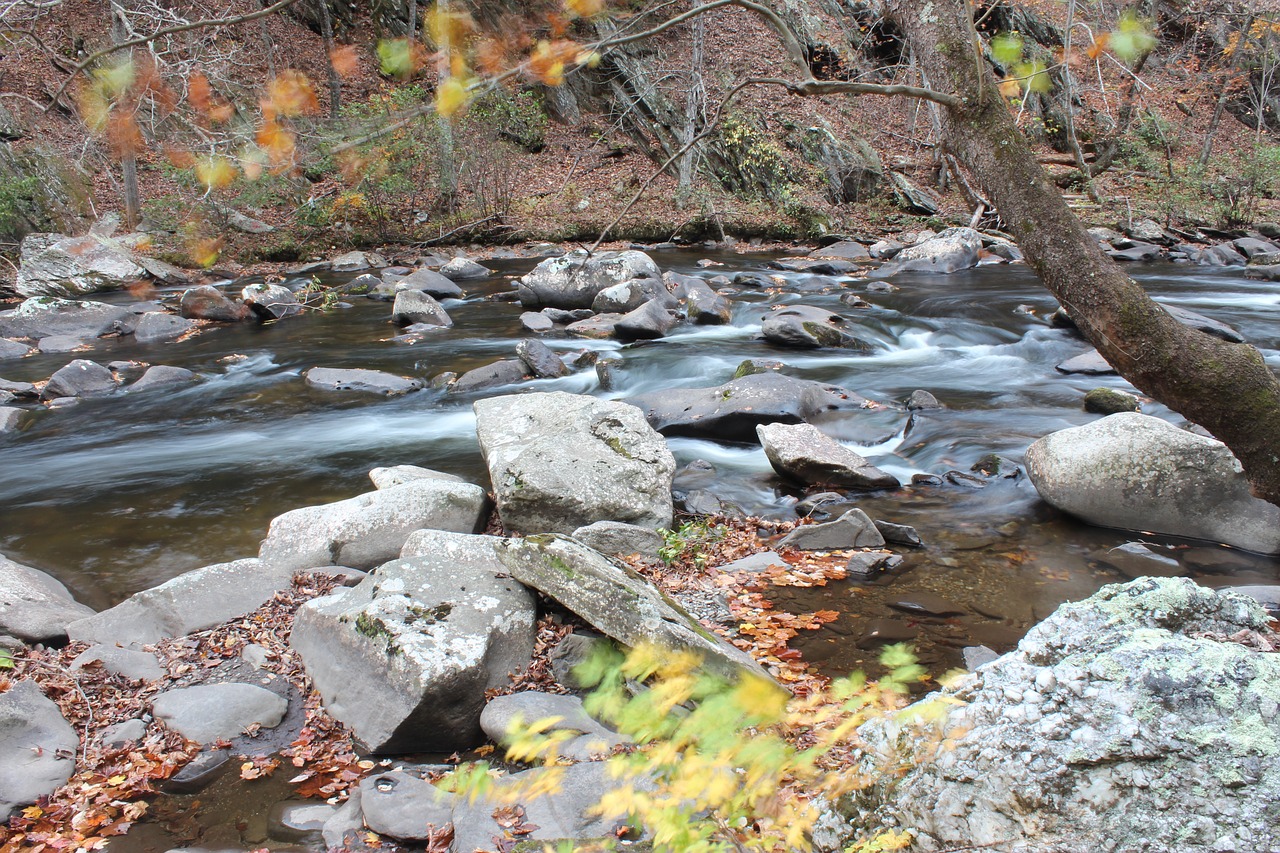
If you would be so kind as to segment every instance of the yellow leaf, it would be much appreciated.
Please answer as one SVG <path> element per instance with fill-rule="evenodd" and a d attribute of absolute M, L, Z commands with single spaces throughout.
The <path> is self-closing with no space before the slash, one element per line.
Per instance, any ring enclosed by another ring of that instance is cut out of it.
<path fill-rule="evenodd" d="M 436 95 L 436 109 L 439 114 L 446 117 L 454 115 L 467 102 L 467 88 L 460 80 L 451 77 L 439 85 Z"/>
<path fill-rule="evenodd" d="M 132 62 L 126 61 L 117 65 L 93 69 L 93 77 L 103 94 L 109 97 L 117 97 L 125 93 L 133 85 L 135 73 Z"/>
<path fill-rule="evenodd" d="M 23 809 L 22 813 L 25 818 L 34 820 L 42 817 L 44 813 L 42 809 L 38 806 L 33 805 Z"/>
<path fill-rule="evenodd" d="M 124 783 L 127 779 L 127 777 L 123 775 L 116 775 L 108 778 L 108 783 L 111 785 L 119 785 Z"/>
<path fill-rule="evenodd" d="M 571 14 L 583 17 L 591 17 L 601 12 L 604 6 L 603 0 L 565 0 L 565 7 Z"/>
<path fill-rule="evenodd" d="M 196 177 L 207 190 L 219 189 L 228 186 L 235 180 L 237 173 L 235 166 L 226 158 L 218 155 L 213 155 L 196 162 L 195 170 Z"/>

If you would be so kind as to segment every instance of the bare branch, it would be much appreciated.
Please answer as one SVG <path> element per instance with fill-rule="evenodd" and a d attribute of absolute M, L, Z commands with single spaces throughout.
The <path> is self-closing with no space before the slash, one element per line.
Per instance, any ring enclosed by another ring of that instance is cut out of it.
<path fill-rule="evenodd" d="M 61 97 L 76 76 L 98 60 L 115 52 L 148 43 L 165 36 L 200 29 L 232 25 L 247 22 L 270 15 L 298 2 L 298 0 L 279 0 L 272 5 L 253 13 L 227 18 L 201 20 L 165 28 L 148 35 L 121 42 L 96 51 L 74 67 L 70 75 L 53 95 L 51 103 L 43 108 L 46 112 L 58 103 Z"/>
<path fill-rule="evenodd" d="M 745 82 L 766 85 L 779 85 L 796 95 L 805 96 L 819 96 L 833 94 L 904 96 L 932 102 L 951 108 L 959 108 L 964 104 L 960 98 L 927 88 L 901 84 L 873 84 L 848 81 L 822 81 L 811 79 L 794 81 L 776 78 L 753 78 Z"/>

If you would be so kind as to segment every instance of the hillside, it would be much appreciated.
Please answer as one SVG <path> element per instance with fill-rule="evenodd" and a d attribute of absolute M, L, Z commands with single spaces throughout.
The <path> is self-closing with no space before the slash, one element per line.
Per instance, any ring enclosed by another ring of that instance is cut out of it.
<path fill-rule="evenodd" d="M 446 126 L 430 115 L 341 153 L 334 149 L 388 126 L 432 97 L 436 64 L 427 52 L 395 78 L 378 46 L 406 31 L 408 4 L 389 2 L 332 10 L 342 107 L 334 118 L 321 10 L 311 0 L 249 22 L 187 30 L 133 49 L 134 92 L 110 94 L 106 126 L 93 133 L 94 86 L 76 82 L 47 110 L 78 62 L 109 44 L 204 19 L 232 19 L 261 10 L 260 3 L 126 3 L 114 21 L 104 0 L 67 0 L 54 4 L 8 6 L 0 116 L 7 144 L 0 154 L 0 228 L 11 256 L 22 232 L 41 229 L 82 230 L 96 217 L 122 209 L 120 114 L 136 116 L 142 222 L 159 257 L 190 266 L 218 258 L 219 267 L 300 260 L 353 247 L 451 242 L 591 241 L 625 209 L 610 238 L 643 241 L 720 238 L 809 239 L 833 232 L 873 235 L 967 220 L 980 200 L 958 165 L 935 148 L 935 123 L 926 102 L 878 97 L 798 98 L 777 86 L 733 89 L 740 80 L 785 74 L 776 36 L 744 9 L 726 8 L 605 55 L 598 67 L 571 67 L 563 85 L 550 88 L 527 73 L 475 100 Z M 1052 89 L 1011 100 L 1020 122 L 1090 225 L 1150 216 L 1195 238 L 1197 227 L 1237 226 L 1270 215 L 1275 168 L 1266 84 L 1279 38 L 1272 24 L 1233 34 L 1243 23 L 1225 6 L 1206 10 L 1161 3 L 1151 24 L 1158 39 L 1134 75 L 1100 40 L 1073 51 L 1069 90 L 1061 59 L 1066 7 L 1037 2 L 984 9 L 983 32 L 1022 32 L 1024 60 L 1047 66 Z M 879 83 L 916 81 L 897 40 L 869 3 L 848 9 L 829 0 L 791 0 L 781 5 L 819 76 Z M 284 123 L 292 134 L 288 166 L 262 169 L 264 91 L 293 68 L 310 104 Z M 520 46 L 558 26 L 549 6 L 476 3 L 477 31 L 502 34 L 505 46 Z M 565 35 L 583 44 L 650 21 L 624 8 L 617 18 L 568 23 Z M 1089 187 L 1067 180 L 1076 160 L 1065 125 L 1067 101 L 1085 163 L 1111 162 Z M 704 133 L 681 183 L 680 161 L 648 183 L 652 173 L 693 132 Z M 1106 33 L 1124 22 L 1116 18 L 1078 22 L 1073 33 Z M 272 227 L 246 234 L 237 212 Z M 200 163 L 228 166 L 202 184 Z M 1197 165 L 1208 137 L 1214 143 L 1203 169 Z M 1264 80 L 1250 110 L 1252 79 Z"/>

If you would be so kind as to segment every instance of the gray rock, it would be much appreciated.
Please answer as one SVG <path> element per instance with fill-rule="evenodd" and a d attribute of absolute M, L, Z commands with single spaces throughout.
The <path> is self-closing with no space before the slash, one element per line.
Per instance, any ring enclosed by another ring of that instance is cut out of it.
<path fill-rule="evenodd" d="M 962 656 L 965 668 L 971 671 L 975 670 L 979 667 L 998 659 L 1000 655 L 985 645 L 965 647 L 962 651 Z"/>
<path fill-rule="evenodd" d="M 847 319 L 830 311 L 812 306 L 799 305 L 787 307 L 766 314 L 762 321 L 762 335 L 766 341 L 779 346 L 803 348 L 838 347 L 867 351 L 873 349 L 872 345 L 849 333 Z"/>
<path fill-rule="evenodd" d="M 876 528 L 887 542 L 912 547 L 923 547 L 923 543 L 916 529 L 913 527 L 875 519 L 874 523 Z"/>
<path fill-rule="evenodd" d="M 499 512 L 508 531 L 567 533 L 595 521 L 612 520 L 656 528 L 670 526 L 672 516 L 671 483 L 676 464 L 663 439 L 646 424 L 640 411 L 626 404 L 559 392 L 498 397 L 475 402 L 477 433 L 496 496 Z"/>
<path fill-rule="evenodd" d="M 1200 265 L 1219 266 L 1244 266 L 1248 259 L 1242 254 L 1230 243 L 1223 243 L 1205 249 L 1193 255 L 1193 259 Z"/>
<path fill-rule="evenodd" d="M 167 674 L 154 654 L 138 650 L 99 644 L 94 644 L 74 658 L 69 668 L 74 671 L 95 663 L 100 663 L 109 672 L 129 679 L 151 681 L 163 678 Z"/>
<path fill-rule="evenodd" d="M 0 633 L 11 635 L 29 643 L 60 643 L 67 638 L 67 626 L 75 621 L 94 614 L 93 610 L 76 602 L 64 585 L 48 574 L 0 556 Z"/>
<path fill-rule="evenodd" d="M 585 250 L 576 250 L 565 255 L 540 262 L 531 272 L 520 279 L 517 284 L 520 301 L 526 307 L 549 307 L 569 309 L 590 307 L 597 294 L 609 287 L 634 279 L 662 279 L 657 265 L 646 254 L 637 251 L 605 252 L 588 255 Z"/>
<path fill-rule="evenodd" d="M 608 520 L 602 520 L 573 530 L 572 537 L 602 554 L 617 556 L 625 556 L 637 554 L 647 557 L 656 557 L 664 542 L 663 537 L 652 528 Z"/>
<path fill-rule="evenodd" d="M 831 411 L 864 408 L 868 401 L 852 391 L 836 386 L 769 372 L 745 376 L 715 387 L 655 391 L 629 398 L 625 401 L 641 409 L 649 423 L 663 435 L 713 438 L 722 441 L 757 441 L 756 428 L 760 424 L 806 422 L 819 415 Z"/>
<path fill-rule="evenodd" d="M 1246 586 L 1231 587 L 1230 591 L 1237 594 L 1248 596 L 1257 602 L 1272 619 L 1280 617 L 1280 585 L 1244 585 Z"/>
<path fill-rule="evenodd" d="M 822 260 L 811 258 L 786 258 L 765 262 L 768 268 L 785 271 L 805 273 L 817 276 L 831 276 L 835 277 L 847 275 L 857 270 L 857 265 L 847 261 L 831 259 L 827 260 Z"/>
<path fill-rule="evenodd" d="M 529 373 L 535 377 L 542 378 L 557 378 L 568 374 L 569 369 L 555 352 L 540 341 L 533 339 L 526 339 L 519 342 L 516 347 L 517 355 L 527 368 Z"/>
<path fill-rule="evenodd" d="M 147 725 L 142 719 L 132 719 L 121 723 L 111 725 L 104 729 L 101 738 L 103 745 L 108 748 L 119 748 L 141 740 L 146 735 Z"/>
<path fill-rule="evenodd" d="M 194 321 L 170 314 L 151 312 L 143 315 L 134 330 L 134 337 L 137 342 L 145 344 L 171 340 L 179 337 L 189 331 L 196 326 Z"/>
<path fill-rule="evenodd" d="M 384 257 L 374 252 L 352 251 L 333 258 L 330 262 L 330 268 L 336 272 L 352 272 L 372 268 L 380 268 L 388 265 Z"/>
<path fill-rule="evenodd" d="M 628 280 L 606 288 L 597 293 L 591 303 L 591 310 L 597 314 L 608 313 L 628 313 L 660 295 L 666 297 L 667 293 L 661 280 L 653 278 L 641 278 Z"/>
<path fill-rule="evenodd" d="M 453 326 L 453 322 L 445 310 L 436 299 L 424 292 L 416 290 L 403 290 L 396 295 L 392 313 L 392 322 L 402 326 L 421 323 L 445 327 Z"/>
<path fill-rule="evenodd" d="M 183 318 L 208 320 L 222 322 L 239 322 L 249 318 L 252 312 L 248 306 L 241 302 L 233 301 L 218 289 L 210 285 L 201 285 L 187 290 L 182 295 L 180 305 L 180 314 Z"/>
<path fill-rule="evenodd" d="M 1137 242 L 1171 244 L 1173 241 L 1161 226 L 1152 219 L 1144 219 L 1134 223 L 1130 223 L 1127 228 L 1123 228 L 1124 232 Z"/>
<path fill-rule="evenodd" d="M 794 478 L 804 483 L 861 489 L 897 488 L 901 485 L 897 478 L 873 466 L 863 457 L 826 435 L 810 424 L 760 424 L 755 430 L 771 466 L 781 475 Z"/>
<path fill-rule="evenodd" d="M 1231 592 L 1215 593 L 1184 579 L 1145 579 L 1104 588 L 1086 601 L 1065 605 L 1029 632 L 1016 649 L 940 692 L 942 700 L 959 699 L 947 708 L 940 730 L 955 733 L 948 749 L 929 761 L 919 762 L 867 800 L 852 818 L 871 833 L 885 825 L 912 827 L 918 849 L 936 850 L 969 845 L 992 845 L 1012 853 L 1053 850 L 1065 853 L 1092 853 L 1099 850 L 1198 853 L 1271 850 L 1280 846 L 1280 827 L 1270 806 L 1280 794 L 1280 765 L 1274 760 L 1280 739 L 1274 684 L 1280 683 L 1280 658 L 1227 639 L 1240 632 L 1267 632 L 1267 617 L 1255 603 Z M 904 737 L 895 719 L 863 727 L 859 734 L 875 750 Z"/>
<path fill-rule="evenodd" d="M 969 228 L 949 228 L 934 237 L 904 248 L 895 254 L 892 261 L 869 275 L 874 278 L 885 278 L 901 272 L 923 272 L 947 274 L 977 266 L 982 245 L 981 235 Z"/>
<path fill-rule="evenodd" d="M 653 299 L 619 318 L 614 325 L 614 336 L 622 340 L 649 340 L 663 337 L 680 322 L 675 312 L 664 306 L 663 300 Z"/>
<path fill-rule="evenodd" d="M 489 537 L 420 530 L 405 545 L 405 558 L 387 563 L 351 589 L 307 602 L 298 611 L 291 639 L 329 712 L 350 727 L 356 737 L 375 753 L 451 751 L 476 744 L 485 690 L 508 684 L 508 673 L 527 666 L 533 652 L 535 604 L 527 590 L 511 579 L 501 558 L 501 540 Z"/>
<path fill-rule="evenodd" d="M 138 646 L 207 629 L 254 610 L 279 591 L 290 587 L 292 570 L 275 570 L 253 558 L 228 563 L 211 565 L 185 573 L 164 583 L 133 595 L 111 608 L 68 624 L 67 633 L 71 640 L 108 645 Z"/>
<path fill-rule="evenodd" d="M 906 407 L 909 411 L 913 411 L 937 409 L 943 408 L 942 405 L 932 393 L 924 390 L 917 389 L 911 393 L 906 402 Z"/>
<path fill-rule="evenodd" d="M 861 509 L 850 510 L 834 521 L 816 524 L 798 526 L 785 536 L 777 545 L 781 548 L 791 547 L 803 550 L 845 550 L 853 548 L 878 548 L 885 545 L 885 540 L 872 520 Z"/>
<path fill-rule="evenodd" d="M 1165 311 L 1181 323 L 1226 341 L 1236 343 L 1242 343 L 1246 340 L 1238 331 L 1226 324 L 1185 308 L 1174 305 L 1162 305 Z"/>
<path fill-rule="evenodd" d="M 6 406 L 0 406 L 0 435 L 11 433 L 18 431 L 21 421 L 25 413 L 24 409 Z M 9 392 L 0 392 L 0 395 L 7 394 Z"/>
<path fill-rule="evenodd" d="M 467 482 L 455 475 L 411 465 L 373 468 L 368 474 L 376 489 L 386 489 L 406 483 L 419 480 L 437 480 L 458 483 Z"/>
<path fill-rule="evenodd" d="M 0 813 L 6 821 L 24 807 L 53 792 L 67 782 L 74 770 L 79 741 L 77 733 L 63 718 L 57 705 L 46 697 L 34 681 L 22 680 L 0 695 Z"/>
<path fill-rule="evenodd" d="M 440 274 L 454 281 L 474 280 L 488 277 L 493 274 L 491 270 L 477 262 L 465 257 L 455 257 L 440 267 Z"/>
<path fill-rule="evenodd" d="M 525 311 L 520 316 L 520 321 L 523 327 L 527 330 L 539 334 L 551 331 L 555 328 L 555 323 L 547 316 L 541 312 Z"/>
<path fill-rule="evenodd" d="M 892 258 L 905 247 L 903 244 L 895 240 L 887 239 L 881 239 L 871 245 L 868 249 L 868 254 L 872 259 L 881 260 L 888 260 Z"/>
<path fill-rule="evenodd" d="M 0 312 L 0 337 L 40 339 L 51 336 L 63 336 L 87 340 L 120 331 L 132 318 L 131 312 L 125 307 L 90 301 L 77 301 L 48 297 L 33 297 L 26 300 L 16 308 Z"/>
<path fill-rule="evenodd" d="M 850 577 L 861 580 L 868 580 L 877 576 L 883 572 L 894 568 L 902 562 L 902 558 L 894 554 L 883 551 L 868 551 L 851 554 L 847 562 L 846 569 Z"/>
<path fill-rule="evenodd" d="M 1177 577 L 1188 574 L 1178 560 L 1153 550 L 1147 545 L 1137 542 L 1131 542 L 1120 546 L 1095 553 L 1094 558 L 1099 562 L 1114 569 L 1130 580 L 1144 577 Z"/>
<path fill-rule="evenodd" d="M 376 832 L 405 841 L 417 842 L 426 841 L 434 834 L 446 830 L 453 818 L 453 808 L 462 798 L 455 794 L 447 792 L 404 770 L 393 770 L 386 773 L 372 775 L 360 781 L 360 805 L 365 825 Z"/>
<path fill-rule="evenodd" d="M 285 513 L 272 520 L 258 557 L 275 571 L 290 571 L 332 565 L 368 570 L 398 556 L 406 540 L 413 531 L 425 528 L 470 534 L 482 526 L 488 505 L 484 489 L 471 484 L 433 479 L 420 479 L 328 504 L 300 508 Z"/>
<path fill-rule="evenodd" d="M 1249 237 L 1242 237 L 1233 241 L 1234 247 L 1250 259 L 1261 254 L 1272 254 L 1280 251 L 1280 246 L 1268 240 Z"/>
<path fill-rule="evenodd" d="M 1052 433 L 1033 443 L 1026 453 L 1027 472 L 1043 499 L 1055 507 L 1096 525 L 1139 531 L 1150 531 L 1218 542 L 1268 554 L 1280 553 L 1280 508 L 1253 497 L 1238 461 L 1221 442 L 1182 430 L 1156 418 L 1134 413 L 1121 413 L 1081 426 Z"/>
<path fill-rule="evenodd" d="M 258 283 L 249 285 L 243 288 L 240 295 L 243 303 L 256 315 L 264 321 L 280 319 L 301 313 L 304 309 L 293 293 L 285 287 L 277 284 Z"/>
<path fill-rule="evenodd" d="M 226 218 L 227 224 L 240 231 L 252 234 L 261 234 L 270 233 L 276 230 L 273 226 L 228 206 L 217 204 L 216 208 L 221 216 Z"/>
<path fill-rule="evenodd" d="M 1099 352 L 1095 349 L 1069 359 L 1055 366 L 1058 371 L 1069 374 L 1100 375 L 1115 375 L 1116 371 L 1102 356 Z"/>
<path fill-rule="evenodd" d="M 666 595 L 633 571 L 617 566 L 602 555 L 573 539 L 551 533 L 504 541 L 499 553 L 512 577 L 559 602 L 601 632 L 630 647 L 646 641 L 672 649 L 689 649 L 702 655 L 706 667 L 734 678 L 743 671 L 768 677 L 748 655 L 706 630 Z"/>
<path fill-rule="evenodd" d="M 27 344 L 5 338 L 0 338 L 0 360 L 14 359 L 24 357 L 36 351 Z"/>
<path fill-rule="evenodd" d="M 423 385 L 421 380 L 399 376 L 382 371 L 363 369 L 342 369 L 314 367 L 304 373 L 307 384 L 312 387 L 332 391 L 350 391 L 379 394 L 386 396 L 396 396 L 420 389 Z"/>
<path fill-rule="evenodd" d="M 524 361 L 519 359 L 505 359 L 467 371 L 450 384 L 449 389 L 450 393 L 470 393 L 525 381 L 527 366 Z"/>
<path fill-rule="evenodd" d="M 481 728 L 489 739 L 500 745 L 507 745 L 531 724 L 558 718 L 544 729 L 545 733 L 568 732 L 577 736 L 558 747 L 558 755 L 575 760 L 588 760 L 606 756 L 617 746 L 633 742 L 631 738 L 617 733 L 589 716 L 583 706 L 583 700 L 576 696 L 524 691 L 492 698 L 486 705 L 480 719 Z"/>
<path fill-rule="evenodd" d="M 732 318 L 732 306 L 729 299 L 717 293 L 708 285 L 700 280 L 694 280 L 683 285 L 677 295 L 684 301 L 687 315 L 690 321 L 699 325 L 724 325 L 730 323 Z"/>
<path fill-rule="evenodd" d="M 747 572 L 756 573 L 765 571 L 773 567 L 786 568 L 789 564 L 776 551 L 769 550 L 750 555 L 718 567 L 719 572 Z"/>
<path fill-rule="evenodd" d="M 457 299 L 463 297 L 463 292 L 454 279 L 438 272 L 423 268 L 415 271 L 399 279 L 394 282 L 395 291 L 406 290 L 411 290 L 423 292 L 437 300 L 449 298 Z"/>
<path fill-rule="evenodd" d="M 1272 281 L 1280 281 L 1280 264 L 1265 265 L 1249 266 L 1245 271 L 1245 278 Z"/>
<path fill-rule="evenodd" d="M 614 334 L 616 325 L 624 315 L 613 313 L 605 313 L 572 322 L 566 327 L 565 331 L 572 336 L 598 340 L 611 338 Z"/>
<path fill-rule="evenodd" d="M 40 339 L 37 345 L 38 350 L 43 354 L 62 354 L 88 348 L 88 344 L 82 339 L 75 337 L 55 335 Z"/>
<path fill-rule="evenodd" d="M 44 399 L 53 399 L 61 397 L 77 397 L 103 394 L 115 390 L 117 386 L 115 377 L 110 370 L 95 362 L 84 359 L 78 359 L 71 362 L 53 374 L 41 394 Z"/>
<path fill-rule="evenodd" d="M 1106 253 L 1114 260 L 1120 262 L 1147 262 L 1159 259 L 1163 253 L 1162 249 L 1158 246 L 1147 243 L 1136 243 L 1124 249 L 1114 249 Z"/>
<path fill-rule="evenodd" d="M 809 254 L 810 257 L 818 258 L 837 259 L 851 261 L 858 261 L 870 259 L 870 255 L 867 247 L 855 241 L 849 240 L 843 240 L 828 246 L 816 249 Z"/>
<path fill-rule="evenodd" d="M 359 849 L 355 846 L 357 834 L 364 832 L 365 826 L 360 805 L 360 787 L 350 788 L 347 801 L 340 806 L 322 828 L 322 839 L 327 850 L 337 848 L 345 850 Z"/>
<path fill-rule="evenodd" d="M 195 383 L 199 378 L 195 373 L 184 368 L 162 365 L 157 365 L 148 368 L 144 374 L 135 382 L 127 387 L 130 393 L 179 384 Z"/>
<path fill-rule="evenodd" d="M 620 653 L 617 646 L 613 641 L 603 637 L 574 632 L 567 635 L 556 644 L 549 656 L 553 676 L 558 683 L 572 689 L 587 689 L 575 673 L 580 665 L 592 660 L 594 656 L 609 649 L 616 653 Z"/>
<path fill-rule="evenodd" d="M 268 729 L 279 725 L 287 710 L 287 699 L 258 685 L 230 682 L 195 686 L 166 691 L 153 698 L 152 709 L 155 717 L 188 739 L 205 744 L 220 740 L 233 740 L 254 724 Z"/>
<path fill-rule="evenodd" d="M 79 237 L 66 237 L 54 234 L 31 234 L 23 239 L 20 249 L 21 264 L 16 277 L 15 289 L 19 295 L 26 297 L 50 296 L 63 297 L 117 289 L 125 285 L 147 277 L 148 273 L 123 243 L 106 237 L 90 234 Z"/>

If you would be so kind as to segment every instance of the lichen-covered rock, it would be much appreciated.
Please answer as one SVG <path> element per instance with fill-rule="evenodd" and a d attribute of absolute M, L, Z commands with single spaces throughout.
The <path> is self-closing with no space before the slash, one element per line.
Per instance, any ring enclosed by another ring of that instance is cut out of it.
<path fill-rule="evenodd" d="M 241 292 L 241 299 L 256 316 L 265 321 L 280 319 L 303 312 L 303 306 L 288 288 L 278 284 L 258 283 L 245 286 Z"/>
<path fill-rule="evenodd" d="M 934 851 L 967 845 L 989 845 L 1010 853 L 1094 853 L 1100 849 L 1120 853 L 1217 853 L 1271 850 L 1280 848 L 1280 706 L 1280 656 L 1251 647 L 1252 638 L 1276 643 L 1263 610 L 1246 596 L 1204 589 L 1185 579 L 1144 579 L 1107 587 L 1083 602 L 1064 605 L 1027 635 L 1016 651 L 986 665 L 942 693 L 960 701 L 946 713 L 942 726 L 956 739 L 933 759 L 919 762 L 900 780 L 877 791 L 886 798 L 862 800 L 863 818 L 878 804 L 877 815 L 916 832 L 916 850 Z M 893 724 L 862 728 L 863 736 L 877 746 L 894 736 Z"/>
<path fill-rule="evenodd" d="M 1183 430 L 1152 416 L 1123 412 L 1045 436 L 1029 446 L 1025 460 L 1028 474 L 1044 501 L 1089 523 L 1126 530 L 1149 531 L 1217 542 L 1267 554 L 1280 553 L 1280 508 L 1252 496 L 1240 464 L 1222 442 Z"/>
<path fill-rule="evenodd" d="M 748 655 L 700 626 L 698 622 L 648 581 L 631 570 L 618 566 L 592 549 L 566 536 L 539 535 L 504 541 L 499 554 L 512 577 L 559 602 L 601 632 L 630 647 L 645 642 L 673 649 L 689 650 L 701 655 L 705 666 L 732 678 L 744 671 L 768 677 Z"/>
<path fill-rule="evenodd" d="M 0 311 L 0 337 L 40 339 L 53 336 L 90 339 L 120 331 L 133 317 L 126 307 L 91 301 L 78 301 L 48 297 L 31 297 L 12 310 Z"/>
<path fill-rule="evenodd" d="M 484 489 L 472 484 L 435 479 L 417 479 L 333 503 L 294 509 L 273 519 L 259 552 L 260 559 L 275 570 L 297 570 L 334 565 L 367 570 L 397 557 L 411 532 L 426 528 L 472 534 L 483 522 L 483 514 L 488 505 Z"/>
<path fill-rule="evenodd" d="M 975 266 L 978 262 L 983 238 L 973 229 L 962 227 L 947 229 L 935 236 L 903 249 L 895 255 L 892 262 L 872 273 L 872 277 L 882 278 L 901 272 L 950 273 Z"/>
<path fill-rule="evenodd" d="M 783 308 L 766 314 L 762 321 L 762 336 L 769 342 L 780 346 L 802 348 L 839 347 L 871 352 L 872 345 L 849 333 L 849 325 L 846 319 L 835 313 L 812 306 L 798 305 Z"/>
<path fill-rule="evenodd" d="M 30 234 L 21 242 L 21 264 L 17 274 L 15 289 L 22 296 L 74 296 L 115 289 L 148 276 L 147 270 L 133 256 L 127 246 L 116 240 L 93 234 L 75 237 L 52 234 Z"/>
<path fill-rule="evenodd" d="M 1101 387 L 1089 391 L 1084 398 L 1084 405 L 1085 411 L 1098 414 L 1109 415 L 1124 412 L 1136 412 L 1140 410 L 1140 404 L 1134 396 L 1125 392 Z"/>
<path fill-rule="evenodd" d="M 508 673 L 527 666 L 533 650 L 536 607 L 531 594 L 511 577 L 499 554 L 501 540 L 491 537 L 422 530 L 405 545 L 405 558 L 389 562 L 349 590 L 310 601 L 298 611 L 291 638 L 329 713 L 349 726 L 357 738 L 375 753 L 451 751 L 476 745 L 480 735 L 479 720 L 486 690 L 508 684 Z"/>
<path fill-rule="evenodd" d="M 676 463 L 663 438 L 648 426 L 641 412 L 628 404 L 559 392 L 502 396 L 474 403 L 480 447 L 486 459 L 502 520 L 508 530 L 532 533 L 553 532 L 567 533 L 598 520 L 620 521 L 654 528 L 670 526 L 672 515 L 671 483 Z"/>
<path fill-rule="evenodd" d="M 526 307 L 549 307 L 569 309 L 591 307 L 597 294 L 610 287 L 634 279 L 655 279 L 661 288 L 661 272 L 649 256 L 640 251 L 602 252 L 590 255 L 583 249 L 559 257 L 546 259 L 518 281 L 518 291 L 521 303 Z"/>

